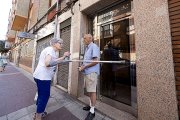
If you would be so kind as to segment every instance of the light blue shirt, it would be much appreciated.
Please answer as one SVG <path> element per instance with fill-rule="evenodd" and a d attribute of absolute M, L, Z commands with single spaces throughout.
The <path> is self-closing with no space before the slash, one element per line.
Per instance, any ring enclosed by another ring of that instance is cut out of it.
<path fill-rule="evenodd" d="M 100 56 L 100 51 L 98 46 L 92 42 L 86 47 L 84 56 L 84 60 L 93 60 L 93 58 L 98 58 L 99 60 Z M 84 70 L 84 74 L 86 74 L 86 75 L 94 72 L 98 74 L 99 76 L 99 71 L 100 67 L 99 63 L 94 66 L 87 68 Z M 91 64 L 89 62 L 83 62 L 83 65 Z"/>

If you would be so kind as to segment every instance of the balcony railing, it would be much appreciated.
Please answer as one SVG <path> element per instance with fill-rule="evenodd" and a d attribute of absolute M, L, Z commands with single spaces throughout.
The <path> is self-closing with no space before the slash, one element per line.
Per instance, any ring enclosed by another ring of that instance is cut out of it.
<path fill-rule="evenodd" d="M 13 7 L 13 11 L 12 15 L 13 13 L 12 18 L 13 16 L 12 24 L 12 28 L 11 28 L 12 30 L 21 31 L 23 30 L 28 21 L 28 17 L 29 7 L 30 0 L 17 0 Z"/>
<path fill-rule="evenodd" d="M 12 30 L 8 30 L 7 35 L 7 37 L 8 41 L 13 42 L 15 41 L 16 33 L 16 31 Z"/>

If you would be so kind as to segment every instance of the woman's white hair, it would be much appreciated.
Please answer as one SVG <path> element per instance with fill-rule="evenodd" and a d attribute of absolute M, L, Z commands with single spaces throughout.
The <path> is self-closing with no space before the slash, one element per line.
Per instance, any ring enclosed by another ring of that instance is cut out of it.
<path fill-rule="evenodd" d="M 52 38 L 50 41 L 50 45 L 53 45 L 57 43 L 63 43 L 63 40 L 60 38 Z"/>

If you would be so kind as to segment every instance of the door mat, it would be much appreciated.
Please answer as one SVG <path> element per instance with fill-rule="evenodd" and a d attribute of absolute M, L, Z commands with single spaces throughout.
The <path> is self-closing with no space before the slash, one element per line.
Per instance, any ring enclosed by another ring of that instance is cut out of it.
<path fill-rule="evenodd" d="M 61 108 L 49 114 L 44 118 L 42 119 L 45 120 L 80 120 L 75 116 L 68 110 L 64 107 Z"/>

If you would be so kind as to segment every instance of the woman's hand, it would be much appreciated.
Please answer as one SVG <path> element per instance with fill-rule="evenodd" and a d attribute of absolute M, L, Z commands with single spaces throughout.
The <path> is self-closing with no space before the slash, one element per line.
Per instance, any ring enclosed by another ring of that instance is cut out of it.
<path fill-rule="evenodd" d="M 71 53 L 67 51 L 66 53 L 65 51 L 63 56 L 65 57 L 69 57 L 71 54 Z"/>

